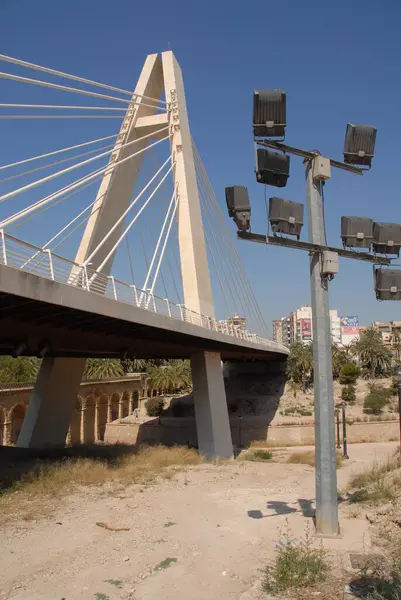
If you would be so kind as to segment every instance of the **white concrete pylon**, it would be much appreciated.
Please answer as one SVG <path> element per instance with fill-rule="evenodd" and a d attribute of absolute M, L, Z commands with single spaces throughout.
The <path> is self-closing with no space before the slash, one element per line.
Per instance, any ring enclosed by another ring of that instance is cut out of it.
<path fill-rule="evenodd" d="M 81 265 L 93 252 L 128 207 L 138 176 L 142 160 L 142 154 L 117 166 L 113 165 L 133 153 L 131 147 L 122 148 L 123 144 L 137 140 L 135 151 L 149 144 L 150 138 L 140 141 L 141 137 L 157 132 L 164 125 L 169 125 L 172 159 L 175 163 L 173 174 L 178 200 L 178 235 L 185 307 L 206 316 L 214 317 L 214 309 L 191 137 L 181 70 L 173 53 L 169 51 L 162 53 L 162 60 L 156 53 L 147 57 L 133 95 L 138 97 L 135 105 L 129 106 L 110 159 L 110 166 L 103 178 L 76 256 L 76 262 Z M 220 354 L 215 352 L 200 352 L 191 361 L 199 447 L 200 452 L 208 457 L 222 456 L 232 457 L 232 446 Z M 86 359 L 78 359 L 74 366 L 74 379 L 69 387 L 67 376 L 63 381 L 64 389 L 62 395 L 57 395 L 53 375 L 61 369 L 70 369 L 68 359 L 53 359 L 44 359 L 33 394 L 34 402 L 30 402 L 18 443 L 26 447 L 47 445 L 48 441 L 64 443 L 69 423 L 66 415 L 51 436 L 46 434 L 51 394 L 64 403 L 59 412 L 67 415 L 69 408 L 74 406 L 79 368 L 83 374 Z M 96 269 L 107 257 L 120 236 L 121 228 L 117 227 L 91 259 L 91 269 Z M 168 111 L 161 114 L 146 102 L 141 104 L 140 98 L 144 96 L 160 99 L 164 88 Z M 101 272 L 109 276 L 114 257 L 113 252 Z M 41 432 L 39 436 L 29 434 L 35 431 Z M 48 379 L 53 385 L 45 385 Z"/>

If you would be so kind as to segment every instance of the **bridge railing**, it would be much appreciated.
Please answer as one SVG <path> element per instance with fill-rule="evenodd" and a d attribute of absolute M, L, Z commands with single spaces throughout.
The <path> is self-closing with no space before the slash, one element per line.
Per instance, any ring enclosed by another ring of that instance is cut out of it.
<path fill-rule="evenodd" d="M 155 295 L 148 290 L 144 290 L 92 269 L 90 264 L 86 267 L 56 254 L 48 249 L 39 247 L 8 234 L 4 230 L 0 230 L 0 263 L 56 282 L 81 288 L 91 293 L 106 296 L 120 302 L 142 309 L 196 325 L 201 327 L 265 346 L 271 345 L 270 341 L 255 334 L 232 326 L 225 322 L 219 322 L 214 318 L 200 314 L 187 308 L 182 304 L 177 304 L 166 298 L 161 298 Z"/>

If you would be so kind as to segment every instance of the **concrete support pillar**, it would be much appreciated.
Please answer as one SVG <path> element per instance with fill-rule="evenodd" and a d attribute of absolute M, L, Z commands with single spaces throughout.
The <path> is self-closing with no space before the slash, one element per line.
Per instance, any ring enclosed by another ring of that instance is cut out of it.
<path fill-rule="evenodd" d="M 220 353 L 212 352 L 202 352 L 191 356 L 191 365 L 193 384 L 195 411 L 199 452 L 208 459 L 220 457 L 225 458 L 233 458 L 233 451 L 229 419 L 222 370 Z"/>
<path fill-rule="evenodd" d="M 107 423 L 110 423 L 112 420 L 112 401 L 111 396 L 108 397 L 107 414 Z"/>
<path fill-rule="evenodd" d="M 41 366 L 16 445 L 20 447 L 29 448 L 64 445 L 72 414 L 85 366 L 85 359 L 77 358 L 44 358 Z"/>

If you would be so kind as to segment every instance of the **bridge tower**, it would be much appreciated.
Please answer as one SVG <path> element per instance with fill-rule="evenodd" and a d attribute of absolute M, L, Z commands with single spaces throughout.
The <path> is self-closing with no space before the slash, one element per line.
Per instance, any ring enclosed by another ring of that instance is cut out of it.
<path fill-rule="evenodd" d="M 143 154 L 116 166 L 112 166 L 131 153 L 124 144 L 146 136 L 146 140 L 137 142 L 136 147 L 144 147 L 151 137 L 158 137 L 160 129 L 168 125 L 172 155 L 174 184 L 179 201 L 178 210 L 178 236 L 185 307 L 206 316 L 214 317 L 214 308 L 191 138 L 182 73 L 174 54 L 169 50 L 160 56 L 156 54 L 147 56 L 133 95 L 134 103 L 129 106 L 106 171 L 103 178 L 76 256 L 76 263 L 84 263 L 128 207 L 141 165 Z M 20 447 L 41 447 L 64 444 L 79 387 L 85 367 L 86 358 L 44 358 L 32 395 L 17 444 Z M 204 351 L 191 356 L 191 362 L 199 452 L 208 457 L 232 457 L 232 445 L 220 353 Z M 93 258 L 90 268 L 95 269 L 102 264 L 120 236 L 121 226 L 116 228 Z M 156 113 L 156 108 L 145 101 L 147 97 L 159 99 L 164 91 L 168 109 L 165 113 Z M 110 274 L 114 254 L 101 269 L 103 273 Z"/>

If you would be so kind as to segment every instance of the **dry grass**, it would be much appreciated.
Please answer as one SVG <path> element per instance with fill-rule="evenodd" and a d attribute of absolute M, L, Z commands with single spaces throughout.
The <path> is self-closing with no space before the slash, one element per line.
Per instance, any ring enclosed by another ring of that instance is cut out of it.
<path fill-rule="evenodd" d="M 137 453 L 119 456 L 112 460 L 104 458 L 87 458 L 70 456 L 61 460 L 51 461 L 43 459 L 28 462 L 27 470 L 5 489 L 0 496 L 0 513 L 2 522 L 16 516 L 26 520 L 33 520 L 45 513 L 49 505 L 60 497 L 72 492 L 80 486 L 100 486 L 111 485 L 114 491 L 131 484 L 147 484 L 159 477 L 169 478 L 176 472 L 189 466 L 200 464 L 204 459 L 194 450 L 183 447 L 168 448 L 163 446 L 142 447 Z"/>
<path fill-rule="evenodd" d="M 399 456 L 395 456 L 382 463 L 374 463 L 368 468 L 354 474 L 349 478 L 348 486 L 352 493 L 349 496 L 349 502 L 354 503 L 364 503 L 378 505 L 387 502 L 392 502 L 398 497 L 401 480 L 400 467 L 401 469 L 401 462 Z"/>
<path fill-rule="evenodd" d="M 353 489 L 358 489 L 363 488 L 369 485 L 378 483 L 385 475 L 394 471 L 401 466 L 400 459 L 397 457 L 393 457 L 380 464 L 375 462 L 369 467 L 351 475 L 348 484 Z"/>
<path fill-rule="evenodd" d="M 287 460 L 287 463 L 296 464 L 304 464 L 313 467 L 315 466 L 315 452 L 312 450 L 301 452 L 295 452 L 290 455 Z M 343 459 L 340 453 L 337 452 L 336 457 L 336 464 L 337 468 L 341 467 L 343 463 Z"/>
<path fill-rule="evenodd" d="M 303 442 L 291 442 L 291 444 L 278 441 L 270 440 L 255 440 L 250 442 L 249 447 L 252 448 L 262 448 L 268 450 L 272 448 L 285 448 L 299 446 L 303 446 L 307 445 Z"/>

